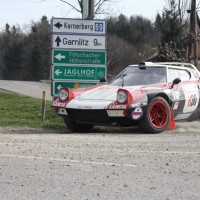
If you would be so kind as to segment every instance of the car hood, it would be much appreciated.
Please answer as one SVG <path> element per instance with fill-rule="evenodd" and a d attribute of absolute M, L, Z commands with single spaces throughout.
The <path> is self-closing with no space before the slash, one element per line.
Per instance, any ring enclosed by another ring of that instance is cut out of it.
<path fill-rule="evenodd" d="M 116 97 L 118 89 L 122 87 L 116 86 L 110 86 L 106 85 L 108 86 L 104 86 L 96 88 L 92 90 L 90 90 L 78 96 L 77 99 L 88 100 L 99 100 L 112 101 L 116 100 Z M 133 86 L 131 87 L 123 87 L 123 89 L 127 89 L 128 91 L 133 92 L 135 90 L 140 88 L 142 86 Z"/>
<path fill-rule="evenodd" d="M 104 109 L 108 107 L 108 105 L 115 101 L 116 101 L 117 93 L 117 92 L 120 87 L 118 86 L 110 86 L 106 85 L 108 86 L 102 86 L 88 91 L 81 94 L 69 102 L 66 107 L 68 108 L 83 109 Z M 140 88 L 141 86 L 133 86 L 131 87 L 122 87 L 125 89 L 129 90 L 129 92 L 134 92 L 135 90 Z"/>

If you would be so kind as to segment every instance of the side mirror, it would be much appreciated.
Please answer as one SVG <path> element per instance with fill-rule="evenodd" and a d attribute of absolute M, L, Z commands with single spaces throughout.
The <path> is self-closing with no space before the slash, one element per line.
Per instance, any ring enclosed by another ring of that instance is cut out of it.
<path fill-rule="evenodd" d="M 105 77 L 101 77 L 100 79 L 100 83 L 102 83 L 106 82 L 106 81 Z"/>
<path fill-rule="evenodd" d="M 173 81 L 171 88 L 175 87 L 173 86 L 178 84 L 182 81 L 181 80 L 180 78 L 175 78 Z"/>

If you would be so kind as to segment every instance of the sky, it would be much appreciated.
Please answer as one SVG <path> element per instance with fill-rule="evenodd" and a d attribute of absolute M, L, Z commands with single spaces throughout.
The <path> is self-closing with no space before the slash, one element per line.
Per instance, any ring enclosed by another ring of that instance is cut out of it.
<path fill-rule="evenodd" d="M 27 28 L 31 21 L 37 22 L 45 15 L 49 20 L 53 17 L 62 18 L 81 18 L 81 15 L 74 11 L 69 9 L 71 8 L 65 3 L 59 0 L 5 0 L 1 1 L 0 10 L 0 30 L 4 28 L 6 23 L 7 23 L 11 26 L 15 25 L 19 25 L 23 30 Z M 111 0 L 116 2 L 112 4 L 112 12 L 111 12 L 113 16 L 118 16 L 119 14 L 123 14 L 128 17 L 132 15 L 140 15 L 149 19 L 153 21 L 157 13 L 159 12 L 161 13 L 163 9 L 166 4 L 166 0 Z M 78 0 L 65 0 L 73 4 Z M 103 16 L 95 18 L 103 18 Z"/>

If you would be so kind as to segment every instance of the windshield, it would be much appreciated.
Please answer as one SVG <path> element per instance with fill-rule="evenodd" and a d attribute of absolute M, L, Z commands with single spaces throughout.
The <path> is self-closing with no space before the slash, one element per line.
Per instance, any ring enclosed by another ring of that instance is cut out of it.
<path fill-rule="evenodd" d="M 128 67 L 115 77 L 115 79 L 111 81 L 110 85 L 117 86 L 129 86 L 144 85 L 153 84 L 166 83 L 166 76 L 167 78 L 166 71 L 166 67 L 141 67 L 141 68 L 137 66 L 132 66 Z"/>

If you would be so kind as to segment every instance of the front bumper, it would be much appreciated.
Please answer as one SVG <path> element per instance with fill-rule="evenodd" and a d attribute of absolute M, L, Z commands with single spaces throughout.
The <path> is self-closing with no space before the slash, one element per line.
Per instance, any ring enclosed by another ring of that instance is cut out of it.
<path fill-rule="evenodd" d="M 145 112 L 145 108 L 147 105 L 147 100 L 146 95 L 144 99 L 143 97 L 141 101 L 139 101 L 135 102 L 128 105 L 126 104 L 119 104 L 118 105 L 116 101 L 106 100 L 105 101 L 99 100 L 87 100 L 78 98 L 66 103 L 65 105 L 60 102 L 59 100 L 55 101 L 51 106 L 56 108 L 55 109 L 58 115 L 60 115 L 64 117 L 66 116 L 70 119 L 76 122 L 84 123 L 99 124 L 114 124 L 125 125 L 125 126 L 138 124 L 138 123 L 142 117 Z"/>
<path fill-rule="evenodd" d="M 82 109 L 62 108 L 57 108 L 57 114 L 63 116 L 68 116 L 71 120 L 82 123 L 99 124 L 103 124 L 107 125 L 112 124 L 117 124 L 123 126 L 132 126 L 137 125 L 142 115 L 138 118 L 137 119 L 133 119 L 133 117 L 132 113 L 134 112 L 135 108 L 131 108 L 126 110 L 117 110 L 97 109 Z"/>

